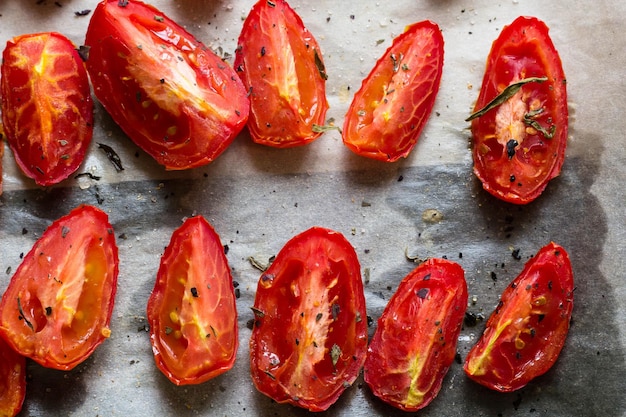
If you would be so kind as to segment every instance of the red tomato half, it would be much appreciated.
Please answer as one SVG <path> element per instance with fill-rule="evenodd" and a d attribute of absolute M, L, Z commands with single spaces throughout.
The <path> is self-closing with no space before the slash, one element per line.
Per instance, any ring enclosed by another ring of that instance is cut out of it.
<path fill-rule="evenodd" d="M 245 88 L 232 68 L 180 26 L 152 6 L 133 0 L 105 0 L 98 4 L 90 20 L 85 42 L 90 49 L 87 67 L 96 95 L 113 119 L 135 143 L 168 169 L 179 170 L 205 165 L 222 153 L 244 127 L 248 118 L 249 102 Z"/>
<path fill-rule="evenodd" d="M 443 68 L 444 42 L 440 29 L 433 21 L 422 21 L 409 26 L 404 33 L 395 38 L 392 44 L 378 61 L 355 95 L 346 115 L 342 135 L 344 144 L 356 154 L 383 161 L 392 162 L 408 155 L 415 145 L 431 113 L 439 87 Z"/>
<path fill-rule="evenodd" d="M 573 274 L 568 254 L 563 248 L 553 242 L 541 248 L 537 255 L 528 261 L 520 275 L 506 288 L 501 297 L 501 301 L 486 323 L 486 329 L 476 345 L 470 350 L 464 365 L 464 370 L 470 378 L 485 386 L 498 391 L 507 392 L 521 388 L 534 378 L 545 373 L 555 362 L 564 344 L 568 331 L 573 305 Z"/>
<path fill-rule="evenodd" d="M 34 360 L 43 366 L 63 370 L 70 370 L 83 361 L 110 335 L 109 325 L 116 291 L 118 270 L 118 252 L 112 228 L 105 213 L 92 206 L 80 206 L 50 225 L 23 260 L 13 277 L 0 303 L 0 335 L 19 353 Z"/>
<path fill-rule="evenodd" d="M 82 162 L 92 137 L 93 127 L 93 107 L 88 77 L 83 62 L 71 41 L 59 33 L 39 33 L 19 36 L 8 41 L 4 51 L 1 69 L 2 117 L 6 137 L 18 165 L 26 176 L 34 179 L 37 184 L 46 186 L 60 182 L 76 171 Z"/>
<path fill-rule="evenodd" d="M 322 133 L 313 129 L 317 125 L 323 125 L 328 106 L 325 93 L 326 74 L 321 51 L 315 38 L 304 26 L 302 20 L 284 0 L 259 0 L 253 7 L 245 21 L 239 39 L 234 66 L 250 94 L 251 110 L 248 126 L 253 140 L 257 143 L 282 148 L 306 144 L 317 138 Z"/>
<path fill-rule="evenodd" d="M 313 411 L 323 411 L 332 405 L 346 388 L 354 382 L 364 362 L 367 348 L 367 326 L 365 303 L 359 263 L 354 249 L 341 234 L 324 228 L 314 227 L 292 238 L 278 254 L 269 269 L 263 273 L 259 280 L 253 309 L 256 318 L 250 342 L 251 370 L 253 382 L 259 391 L 280 403 L 289 403 Z"/>
<path fill-rule="evenodd" d="M 428 405 L 438 394 L 445 376 L 455 357 L 457 342 L 467 305 L 468 293 L 463 269 L 456 263 L 440 259 L 430 259 L 417 267 L 403 279 L 379 320 L 377 329 L 370 344 L 364 370 L 365 380 L 375 395 L 393 406 L 406 411 L 415 411 Z"/>
<path fill-rule="evenodd" d="M 175 385 L 199 384 L 227 371 L 234 365 L 238 342 L 237 316 L 233 283 L 226 257 L 219 236 L 201 215 L 186 220 L 182 226 L 173 233 L 170 243 L 163 255 L 153 291 L 148 302 L 147 311 L 154 357 L 158 367 Z"/>
<path fill-rule="evenodd" d="M 559 55 L 548 34 L 548 27 L 536 18 L 520 17 L 504 28 L 492 46 L 487 62 L 481 90 L 475 106 L 476 111 L 483 108 L 512 84 L 531 77 L 546 78 L 544 82 L 531 82 L 523 85 L 512 97 L 483 115 L 472 120 L 474 172 L 481 181 L 485 190 L 502 200 L 517 204 L 525 204 L 533 200 L 543 192 L 549 180 L 557 176 L 560 172 L 564 159 L 568 130 L 568 116 L 566 82 Z"/>
<path fill-rule="evenodd" d="M 26 383 L 26 365 L 25 358 L 21 355 L 17 353 L 0 337 L 0 416 L 14 416 L 18 414 L 21 409 L 25 397 Z"/>

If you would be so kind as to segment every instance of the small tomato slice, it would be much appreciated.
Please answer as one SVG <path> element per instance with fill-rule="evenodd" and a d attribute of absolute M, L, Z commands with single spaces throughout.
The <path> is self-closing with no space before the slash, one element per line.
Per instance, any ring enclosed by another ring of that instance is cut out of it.
<path fill-rule="evenodd" d="M 487 62 L 481 89 L 475 107 L 476 112 L 483 109 L 509 86 L 520 82 L 524 84 L 502 103 L 478 117 L 470 115 L 473 140 L 472 152 L 474 163 L 474 173 L 481 181 L 484 189 L 499 199 L 516 204 L 526 204 L 538 197 L 546 187 L 549 180 L 559 175 L 564 159 L 568 130 L 568 117 L 566 81 L 559 55 L 548 33 L 548 28 L 544 22 L 532 17 L 520 17 L 504 28 L 493 44 Z M 541 81 L 524 82 L 535 77 Z"/>
<path fill-rule="evenodd" d="M 103 0 L 96 8 L 89 23 L 85 42 L 89 49 L 87 68 L 97 97 L 115 121 L 134 142 L 167 169 L 180 170 L 208 164 L 224 151 L 246 124 L 249 111 L 249 102 L 245 88 L 232 68 L 180 26 L 154 7 L 135 0 Z"/>
<path fill-rule="evenodd" d="M 34 360 L 43 366 L 61 370 L 70 370 L 87 358 L 111 333 L 109 326 L 117 286 L 118 264 L 118 252 L 112 228 L 105 213 L 93 206 L 80 206 L 50 225 L 20 264 L 0 302 L 0 335 L 19 353 Z"/>
<path fill-rule="evenodd" d="M 45 186 L 55 184 L 67 178 L 78 169 L 83 160 L 93 134 L 93 105 L 87 73 L 83 62 L 71 41 L 59 33 L 50 32 L 18 36 L 8 41 L 3 53 L 3 59 L 1 68 L 2 116 L 6 138 L 18 165 L 25 175 L 35 180 L 37 184 Z"/>
<path fill-rule="evenodd" d="M 14 416 L 18 414 L 21 409 L 25 397 L 26 385 L 26 362 L 24 357 L 16 352 L 0 337 L 0 416 Z"/>
<path fill-rule="evenodd" d="M 438 25 L 431 21 L 422 21 L 408 26 L 404 32 L 393 40 L 392 44 L 380 58 L 355 95 L 346 115 L 342 135 L 344 144 L 356 154 L 378 160 L 392 162 L 408 155 L 415 145 L 432 111 L 442 75 L 444 52 L 444 40 Z"/>
<path fill-rule="evenodd" d="M 378 321 L 378 326 L 369 347 L 364 369 L 365 381 L 376 396 L 394 407 L 407 411 L 416 411 L 428 405 L 438 394 L 445 376 L 455 357 L 457 342 L 467 305 L 468 293 L 463 269 L 456 263 L 440 259 L 429 259 L 410 272 L 401 282 Z"/>
<path fill-rule="evenodd" d="M 539 250 L 535 256 L 529 260 L 520 274 L 504 291 L 499 304 L 487 321 L 485 331 L 477 343 L 470 351 L 465 361 L 464 370 L 469 377 L 482 385 L 501 392 L 510 392 L 521 388 L 536 377 L 547 372 L 555 362 L 566 340 L 573 306 L 573 275 L 568 253 L 560 246 L 552 242 Z"/>
<path fill-rule="evenodd" d="M 248 126 L 252 139 L 257 143 L 282 148 L 297 146 L 309 143 L 321 135 L 321 130 L 315 130 L 316 126 L 324 125 L 324 120 L 328 107 L 325 91 L 326 74 L 319 45 L 311 33 L 305 28 L 301 19 L 285 0 L 259 0 L 252 8 L 243 25 L 236 52 L 234 66 L 250 94 L 251 109 Z"/>
<path fill-rule="evenodd" d="M 148 302 L 147 309 L 151 341 L 156 364 L 165 376 L 176 385 L 199 384 L 227 371 L 234 365 L 238 343 L 237 315 L 232 277 L 220 238 L 208 222 L 201 215 L 188 219 L 173 234 L 169 245 L 163 255 L 154 288 Z"/>
<path fill-rule="evenodd" d="M 367 348 L 367 331 L 365 301 L 358 259 L 352 246 L 340 233 L 320 227 L 314 227 L 296 236 L 286 243 L 271 265 L 261 276 L 258 283 L 254 306 L 255 322 L 250 342 L 251 373 L 254 384 L 259 391 L 280 403 L 289 403 L 313 411 L 323 411 L 332 405 L 346 388 L 354 382 L 364 362 Z"/>

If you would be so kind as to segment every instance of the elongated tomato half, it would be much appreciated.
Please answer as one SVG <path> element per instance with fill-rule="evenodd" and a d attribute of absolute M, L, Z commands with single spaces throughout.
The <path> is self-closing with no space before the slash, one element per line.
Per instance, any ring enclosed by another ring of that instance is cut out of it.
<path fill-rule="evenodd" d="M 112 228 L 105 213 L 93 206 L 80 206 L 50 225 L 23 260 L 12 278 L 0 304 L 0 335 L 19 353 L 34 360 L 44 366 L 61 370 L 70 370 L 83 361 L 110 335 L 109 325 L 117 286 L 118 266 L 118 252 Z"/>
<path fill-rule="evenodd" d="M 114 120 L 134 142 L 167 169 L 180 170 L 208 164 L 224 151 L 246 124 L 249 112 L 249 101 L 242 83 L 232 68 L 180 26 L 154 7 L 135 0 L 104 0 L 98 4 L 89 23 L 85 42 L 89 50 L 87 68 L 97 97 Z"/>
<path fill-rule="evenodd" d="M 16 416 L 21 409 L 25 397 L 26 385 L 26 367 L 25 358 L 21 355 L 17 353 L 0 337 L 0 416 Z"/>
<path fill-rule="evenodd" d="M 365 381 L 377 397 L 397 408 L 407 411 L 415 411 L 428 405 L 438 394 L 445 376 L 455 357 L 457 341 L 467 305 L 468 293 L 463 269 L 456 263 L 440 259 L 429 259 L 410 272 L 401 282 L 378 322 L 378 326 L 369 347 L 364 370 Z"/>
<path fill-rule="evenodd" d="M 328 106 L 325 91 L 325 82 L 327 77 L 320 48 L 314 36 L 305 28 L 301 19 L 285 0 L 259 0 L 253 7 L 245 21 L 240 35 L 236 52 L 234 66 L 250 94 L 251 110 L 248 126 L 252 139 L 257 143 L 282 148 L 306 144 L 317 138 L 322 132 L 315 127 L 323 125 Z"/>
<path fill-rule="evenodd" d="M 201 215 L 188 219 L 173 234 L 169 245 L 164 252 L 153 291 L 148 301 L 147 314 L 154 357 L 158 367 L 167 378 L 177 385 L 198 384 L 225 372 L 234 366 L 238 342 L 237 316 L 232 278 L 220 238 L 208 222 Z"/>
<path fill-rule="evenodd" d="M 395 38 L 392 44 L 379 59 L 356 93 L 345 117 L 342 135 L 344 144 L 356 154 L 383 161 L 392 162 L 407 156 L 416 144 L 432 110 L 439 87 L 443 69 L 444 49 L 444 40 L 438 25 L 431 21 L 422 21 L 408 26 L 405 32 Z"/>
<path fill-rule="evenodd" d="M 465 361 L 464 370 L 469 377 L 479 383 L 497 391 L 508 392 L 522 388 L 534 378 L 547 372 L 556 361 L 564 345 L 568 331 L 573 307 L 573 275 L 569 257 L 564 248 L 552 242 L 539 250 L 538 254 L 529 260 L 520 274 L 503 292 L 500 302 L 487 321 L 485 331 L 477 343 L 470 351 Z"/>
<path fill-rule="evenodd" d="M 8 41 L 3 53 L 3 59 L 1 67 L 2 117 L 6 137 L 18 165 L 25 175 L 35 180 L 37 184 L 45 186 L 55 184 L 65 179 L 78 169 L 83 160 L 92 137 L 93 127 L 93 105 L 87 73 L 83 62 L 71 41 L 59 33 L 50 32 L 18 36 Z"/>
<path fill-rule="evenodd" d="M 313 411 L 323 411 L 332 405 L 346 388 L 354 382 L 364 362 L 367 348 L 367 334 L 365 302 L 358 259 L 352 246 L 340 233 L 324 228 L 314 227 L 292 238 L 277 255 L 273 263 L 259 278 L 253 310 L 256 316 L 250 342 L 251 373 L 254 384 L 259 391 L 280 403 L 289 403 Z"/>
<path fill-rule="evenodd" d="M 472 150 L 475 174 L 481 181 L 484 189 L 499 199 L 516 204 L 526 204 L 538 197 L 546 187 L 549 180 L 559 175 L 564 161 L 568 130 L 568 117 L 566 80 L 559 55 L 548 33 L 548 28 L 544 22 L 532 17 L 520 17 L 503 29 L 491 47 L 480 92 L 475 107 L 475 113 L 484 108 L 497 97 L 506 97 L 504 101 L 478 117 L 474 117 L 471 124 L 473 143 Z M 507 96 L 504 89 L 516 83 L 521 83 L 521 87 Z M 525 82 L 534 79 L 538 81 Z"/>

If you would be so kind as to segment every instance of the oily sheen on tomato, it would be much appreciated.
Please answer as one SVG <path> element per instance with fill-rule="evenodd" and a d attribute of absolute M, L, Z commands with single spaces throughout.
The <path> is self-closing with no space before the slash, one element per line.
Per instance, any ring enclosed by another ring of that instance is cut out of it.
<path fill-rule="evenodd" d="M 303 145 L 312 141 L 321 135 L 321 131 L 315 127 L 325 125 L 325 117 L 328 107 L 325 91 L 326 72 L 320 47 L 313 35 L 304 25 L 298 14 L 283 0 L 259 0 L 252 8 L 245 21 L 240 35 L 235 56 L 234 66 L 249 93 L 251 108 L 248 128 L 252 138 L 256 143 L 281 148 Z"/>
<path fill-rule="evenodd" d="M 365 303 L 359 263 L 353 247 L 340 233 L 320 227 L 314 227 L 295 236 L 285 244 L 271 265 L 261 276 L 258 282 L 254 306 L 255 321 L 250 341 L 250 354 L 252 379 L 257 389 L 279 403 L 288 403 L 313 411 L 327 410 L 356 378 L 364 362 L 367 348 L 367 325 Z"/>
<path fill-rule="evenodd" d="M 379 59 L 355 95 L 345 117 L 342 134 L 344 144 L 356 154 L 381 161 L 393 162 L 402 157 L 406 157 L 415 146 L 432 111 L 438 91 L 443 70 L 444 50 L 444 40 L 438 25 L 431 21 L 421 21 L 408 26 L 405 31 L 394 39 L 391 45 Z"/>
<path fill-rule="evenodd" d="M 401 282 L 378 321 L 378 326 L 368 349 L 368 353 L 364 368 L 365 381 L 375 395 L 392 406 L 407 411 L 415 411 L 425 407 L 435 398 L 440 389 L 444 378 L 455 357 L 457 342 L 467 305 L 468 293 L 463 269 L 456 263 L 441 259 L 429 259 L 410 272 Z"/>
<path fill-rule="evenodd" d="M 150 326 L 150 336 L 155 360 L 158 367 L 167 378 L 177 385 L 199 384 L 227 371 L 234 365 L 238 344 L 237 316 L 232 278 L 220 238 L 208 222 L 201 215 L 187 219 L 174 233 L 162 257 L 155 284 L 147 305 L 147 315 Z"/>
<path fill-rule="evenodd" d="M 517 92 L 502 103 L 479 117 L 473 119 L 471 125 L 473 144 L 472 149 L 475 173 L 482 183 L 485 190 L 500 199 L 517 204 L 526 204 L 538 197 L 546 187 L 549 180 L 559 175 L 564 161 L 568 130 L 568 117 L 566 80 L 559 55 L 548 33 L 548 28 L 545 23 L 533 17 L 520 17 L 504 28 L 493 44 L 487 62 L 481 89 L 475 107 L 476 112 L 498 97 L 508 85 L 532 78 L 544 80 L 523 84 Z"/>
<path fill-rule="evenodd" d="M 109 326 L 117 286 L 118 266 L 118 252 L 113 231 L 105 212 L 91 206 L 80 206 L 50 225 L 25 257 L 13 276 L 0 302 L 0 335 L 19 353 L 34 360 L 43 366 L 61 370 L 69 370 L 85 360 L 111 333 Z"/>
<path fill-rule="evenodd" d="M 502 293 L 500 302 L 487 321 L 484 333 L 466 357 L 464 370 L 471 379 L 485 386 L 498 391 L 508 392 L 520 389 L 532 380 L 548 371 L 556 361 L 565 343 L 573 307 L 573 273 L 569 257 L 564 248 L 552 242 L 540 249 L 536 255 L 528 261 L 520 274 Z"/>
<path fill-rule="evenodd" d="M 0 416 L 14 416 L 18 414 L 21 409 L 25 397 L 26 385 L 26 362 L 24 357 L 16 352 L 0 337 Z"/>
<path fill-rule="evenodd" d="M 154 7 L 135 0 L 106 0 L 99 3 L 92 15 L 84 42 L 89 49 L 87 67 L 96 96 L 113 119 L 136 144 L 167 169 L 180 170 L 208 164 L 224 151 L 244 127 L 248 118 L 249 102 L 243 84 L 230 66 L 180 26 Z"/>
<path fill-rule="evenodd" d="M 59 33 L 50 32 L 22 35 L 9 40 L 4 50 L 1 68 L 1 93 L 2 120 L 7 141 L 22 172 L 38 184 L 46 186 L 58 183 L 76 171 L 82 162 L 92 137 L 93 127 L 93 105 L 87 73 L 83 62 L 71 41 Z"/>

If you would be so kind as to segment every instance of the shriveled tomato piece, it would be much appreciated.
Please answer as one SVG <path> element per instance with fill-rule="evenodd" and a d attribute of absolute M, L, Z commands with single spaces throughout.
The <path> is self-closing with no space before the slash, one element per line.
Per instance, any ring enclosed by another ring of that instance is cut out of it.
<path fill-rule="evenodd" d="M 249 112 L 247 93 L 240 79 L 229 65 L 180 26 L 154 7 L 135 0 L 104 0 L 98 4 L 90 20 L 85 42 L 89 49 L 87 68 L 97 97 L 114 120 L 134 142 L 167 169 L 180 170 L 208 164 L 224 151 L 246 124 Z"/>
<path fill-rule="evenodd" d="M 59 33 L 50 32 L 18 36 L 8 41 L 3 53 L 1 86 L 2 96 L 2 119 L 7 140 L 18 165 L 25 175 L 35 180 L 37 184 L 45 186 L 55 184 L 69 177 L 81 164 L 91 140 L 93 131 L 93 107 L 88 77 L 83 62 L 71 41 Z"/>
<path fill-rule="evenodd" d="M 26 389 L 26 367 L 25 358 L 21 355 L 17 353 L 0 337 L 0 416 L 14 416 L 18 414 L 22 407 Z"/>
<path fill-rule="evenodd" d="M 251 110 L 248 126 L 252 138 L 256 143 L 282 148 L 297 146 L 311 142 L 319 136 L 321 131 L 315 127 L 323 125 L 328 106 L 325 91 L 325 82 L 327 77 L 320 48 L 314 36 L 305 28 L 301 19 L 285 0 L 259 0 L 252 8 L 243 25 L 236 52 L 234 66 L 250 94 Z"/>
<path fill-rule="evenodd" d="M 364 362 L 367 348 L 367 333 L 365 301 L 358 259 L 352 246 L 340 233 L 324 228 L 314 227 L 296 236 L 286 243 L 271 265 L 261 276 L 258 283 L 254 306 L 255 322 L 250 341 L 251 374 L 254 384 L 259 391 L 280 403 L 289 403 L 313 411 L 325 410 L 333 404 L 345 389 L 354 382 Z"/>
<path fill-rule="evenodd" d="M 177 385 L 198 384 L 225 372 L 234 365 L 238 344 L 237 316 L 232 278 L 220 238 L 208 222 L 201 215 L 188 219 L 173 234 L 169 245 L 163 255 L 154 288 L 148 302 L 147 313 L 154 356 L 157 366 L 168 379 Z"/>
<path fill-rule="evenodd" d="M 534 378 L 547 372 L 556 361 L 564 345 L 568 331 L 573 307 L 573 275 L 569 257 L 564 248 L 552 242 L 539 250 L 537 254 L 527 262 L 522 272 L 505 290 L 498 305 L 487 321 L 485 331 L 477 343 L 470 351 L 465 361 L 464 370 L 469 377 L 481 384 L 497 391 L 508 392 L 522 388 Z"/>
<path fill-rule="evenodd" d="M 457 341 L 467 305 L 468 293 L 463 269 L 456 263 L 441 259 L 429 259 L 410 272 L 401 282 L 378 321 L 378 326 L 369 347 L 364 369 L 365 380 L 375 395 L 394 407 L 407 411 L 415 411 L 428 405 L 438 394 L 445 376 L 455 357 Z"/>
<path fill-rule="evenodd" d="M 392 162 L 407 156 L 416 144 L 432 110 L 439 87 L 443 69 L 444 49 L 444 40 L 438 25 L 431 21 L 422 21 L 408 26 L 405 32 L 395 38 L 392 44 L 379 59 L 356 93 L 345 117 L 342 135 L 344 144 L 356 154 L 383 161 Z"/>
<path fill-rule="evenodd" d="M 105 213 L 93 206 L 80 206 L 50 225 L 23 260 L 12 278 L 0 304 L 0 335 L 19 353 L 34 360 L 43 366 L 63 370 L 70 370 L 83 361 L 111 334 L 109 326 L 117 286 L 118 266 L 118 252 L 112 228 Z"/>
<path fill-rule="evenodd" d="M 538 197 L 546 187 L 549 180 L 559 175 L 564 161 L 568 130 L 568 117 L 566 80 L 559 55 L 548 33 L 548 28 L 544 22 L 532 17 L 519 17 L 509 25 L 505 26 L 493 44 L 487 62 L 481 90 L 475 106 L 475 113 L 485 108 L 484 114 L 476 113 L 470 116 L 473 141 L 474 172 L 488 192 L 505 201 L 517 204 L 526 204 Z M 506 100 L 490 108 L 488 104 L 499 97 Z M 517 84 L 518 88 L 504 90 Z"/>

